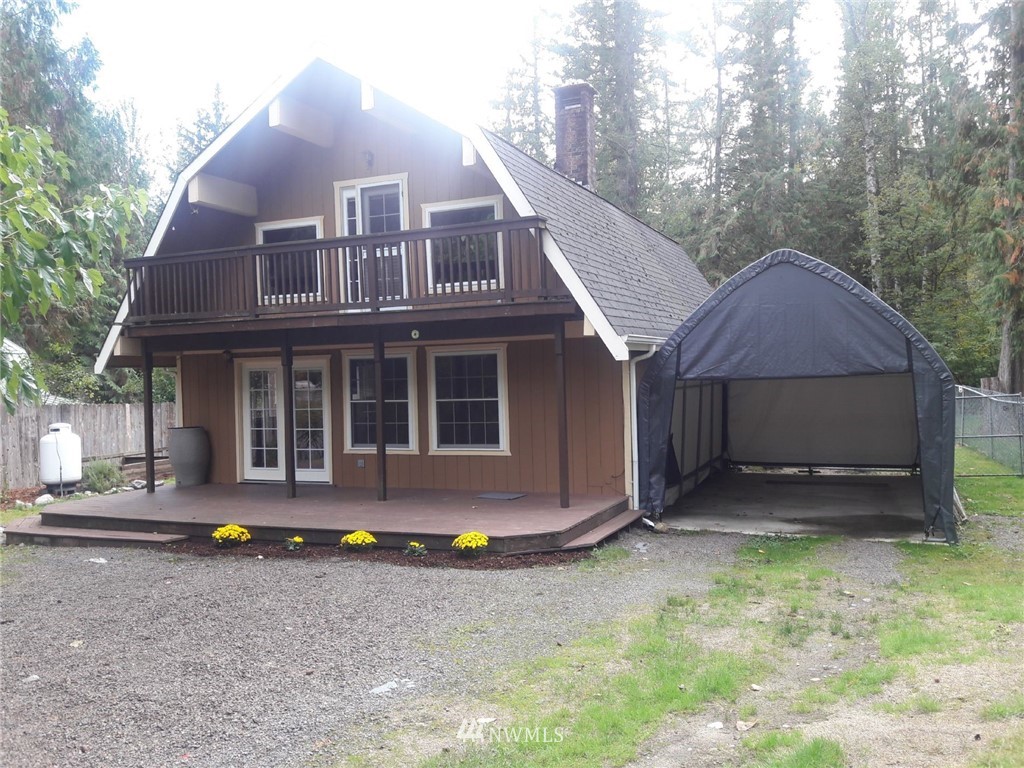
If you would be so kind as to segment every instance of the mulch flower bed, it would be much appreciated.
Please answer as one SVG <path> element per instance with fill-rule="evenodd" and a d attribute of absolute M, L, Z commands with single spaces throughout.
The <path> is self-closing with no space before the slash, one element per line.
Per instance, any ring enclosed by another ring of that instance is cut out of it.
<path fill-rule="evenodd" d="M 486 553 L 477 557 L 463 557 L 448 551 L 429 551 L 427 555 L 420 557 L 407 556 L 399 549 L 376 548 L 364 551 L 344 550 L 337 546 L 309 544 L 296 551 L 287 551 L 282 544 L 270 542 L 251 542 L 232 547 L 217 547 L 212 541 L 188 540 L 183 542 L 165 545 L 161 551 L 177 554 L 205 557 L 209 556 L 255 558 L 314 559 L 318 560 L 331 559 L 383 563 L 411 567 L 435 567 L 486 570 L 500 570 L 565 565 L 590 558 L 589 551 L 583 550 L 526 554 L 508 554 Z"/>
<path fill-rule="evenodd" d="M 344 550 L 337 546 L 307 544 L 297 551 L 287 551 L 283 543 L 252 541 L 233 547 L 217 547 L 213 541 L 192 539 L 164 546 L 162 551 L 202 557 L 213 556 L 262 558 L 317 559 L 332 559 L 384 563 L 409 567 L 476 569 L 481 570 L 500 570 L 565 565 L 590 558 L 589 550 L 506 555 L 494 553 L 486 553 L 477 557 L 463 557 L 451 551 L 430 550 L 427 555 L 420 557 L 405 555 L 401 549 L 376 548 L 365 551 Z M 46 491 L 45 486 L 0 490 L 0 510 L 14 508 L 16 500 L 31 502 Z"/>
<path fill-rule="evenodd" d="M 0 490 L 0 510 L 5 509 L 13 508 L 17 500 L 30 503 L 46 492 L 45 486 L 37 486 L 28 488 L 11 488 Z"/>

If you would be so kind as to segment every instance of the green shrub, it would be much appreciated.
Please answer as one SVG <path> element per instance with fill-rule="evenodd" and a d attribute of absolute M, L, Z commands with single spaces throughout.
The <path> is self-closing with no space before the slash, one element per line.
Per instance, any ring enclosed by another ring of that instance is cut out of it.
<path fill-rule="evenodd" d="M 82 487 L 87 490 L 97 493 L 101 493 L 124 484 L 124 479 L 120 467 L 109 461 L 96 461 L 88 464 L 83 468 Z"/>

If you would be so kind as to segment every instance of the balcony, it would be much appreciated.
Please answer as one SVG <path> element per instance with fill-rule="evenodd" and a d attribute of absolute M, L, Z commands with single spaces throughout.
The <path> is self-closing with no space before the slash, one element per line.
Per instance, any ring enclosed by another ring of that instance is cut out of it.
<path fill-rule="evenodd" d="M 473 303 L 481 305 L 568 299 L 568 292 L 544 258 L 541 248 L 542 218 L 529 218 L 350 237 L 252 246 L 127 260 L 129 324 L 190 322 L 200 320 L 234 320 L 308 313 L 378 312 L 387 310 L 418 309 Z"/>

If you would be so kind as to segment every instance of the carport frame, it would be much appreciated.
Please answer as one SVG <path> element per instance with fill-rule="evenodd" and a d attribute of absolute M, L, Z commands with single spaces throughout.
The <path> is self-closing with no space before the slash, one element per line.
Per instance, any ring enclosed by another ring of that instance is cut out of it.
<path fill-rule="evenodd" d="M 836 268 L 797 251 L 782 249 L 769 254 L 730 278 L 679 326 L 652 359 L 640 384 L 638 402 L 638 480 L 640 505 L 648 515 L 660 516 L 665 507 L 665 465 L 675 386 L 677 380 L 710 380 L 726 382 L 736 379 L 754 377 L 731 376 L 720 368 L 712 375 L 699 368 L 700 356 L 686 360 L 686 372 L 695 369 L 692 376 L 683 371 L 683 342 L 693 333 L 728 299 L 752 280 L 778 265 L 791 264 L 817 276 L 852 296 L 864 310 L 874 312 L 905 338 L 906 367 L 883 366 L 880 361 L 878 370 L 834 370 L 820 373 L 822 377 L 909 372 L 913 386 L 915 426 L 917 431 L 917 467 L 921 471 L 924 529 L 927 536 L 938 526 L 951 544 L 958 540 L 953 507 L 953 460 L 955 433 L 955 386 L 949 369 L 925 338 L 903 317 L 860 283 Z M 728 451 L 725 439 L 721 451 Z M 805 374 L 791 378 L 811 378 Z M 765 376 L 774 379 L 786 377 Z"/>

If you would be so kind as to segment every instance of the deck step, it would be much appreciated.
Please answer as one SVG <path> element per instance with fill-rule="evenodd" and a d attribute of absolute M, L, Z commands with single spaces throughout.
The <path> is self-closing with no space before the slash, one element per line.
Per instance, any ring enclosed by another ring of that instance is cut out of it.
<path fill-rule="evenodd" d="M 187 540 L 187 536 L 175 534 L 166 534 L 119 530 L 104 530 L 43 525 L 39 515 L 13 520 L 4 530 L 7 544 L 31 544 L 55 546 L 106 546 L 110 547 L 123 546 L 158 546 Z"/>
<path fill-rule="evenodd" d="M 637 521 L 644 513 L 640 510 L 627 510 L 563 545 L 561 550 L 569 550 L 593 547 Z"/>

